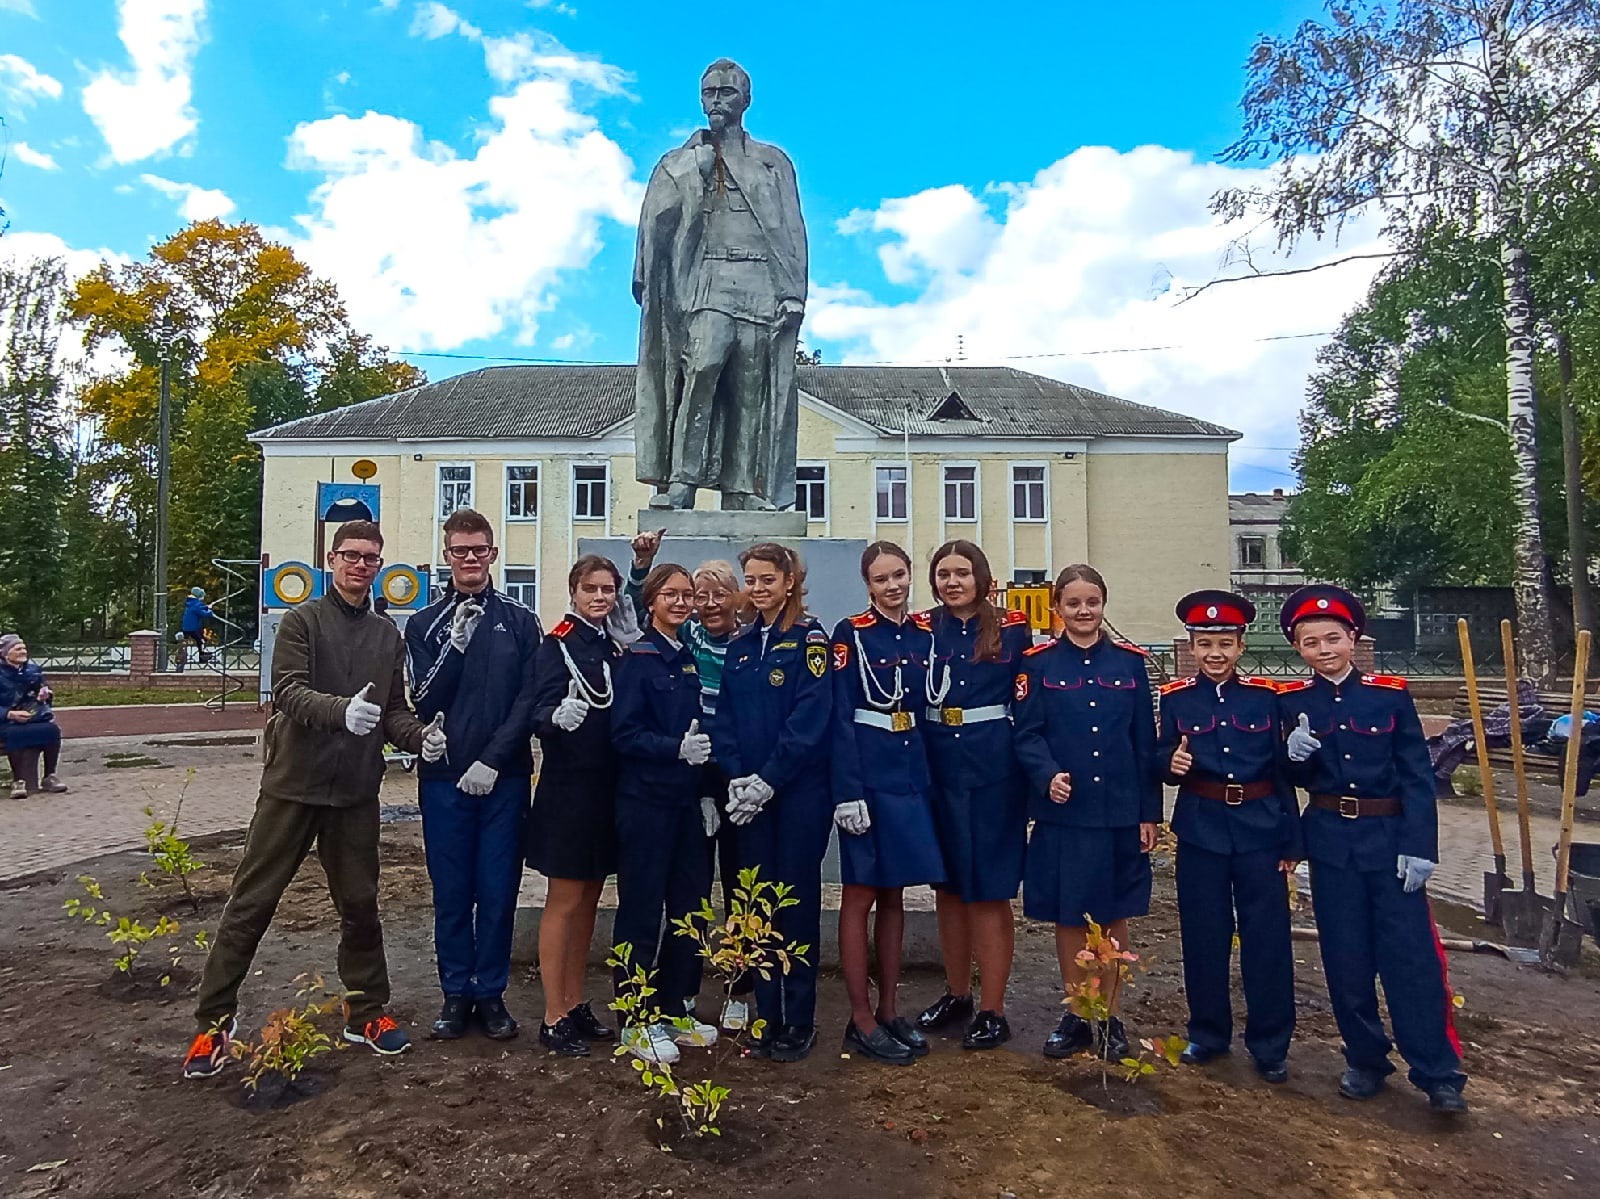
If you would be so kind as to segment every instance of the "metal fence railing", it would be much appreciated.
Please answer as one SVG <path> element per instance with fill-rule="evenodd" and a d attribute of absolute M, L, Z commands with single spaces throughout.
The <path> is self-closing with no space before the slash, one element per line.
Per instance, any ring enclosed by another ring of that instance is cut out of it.
<path fill-rule="evenodd" d="M 129 644 L 125 641 L 103 644 L 55 645 L 29 645 L 29 656 L 49 675 L 126 673 L 130 669 L 131 653 Z M 255 648 L 237 647 L 228 650 L 228 666 L 231 671 L 253 673 L 259 670 L 260 654 Z"/>

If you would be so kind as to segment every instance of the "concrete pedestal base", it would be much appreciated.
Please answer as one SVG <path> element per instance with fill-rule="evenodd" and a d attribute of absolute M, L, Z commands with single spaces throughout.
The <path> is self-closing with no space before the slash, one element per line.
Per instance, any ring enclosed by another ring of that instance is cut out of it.
<path fill-rule="evenodd" d="M 664 529 L 669 538 L 729 538 L 749 543 L 765 540 L 789 541 L 806 538 L 808 521 L 805 513 L 794 511 L 738 511 L 646 508 L 637 511 L 638 531 Z"/>

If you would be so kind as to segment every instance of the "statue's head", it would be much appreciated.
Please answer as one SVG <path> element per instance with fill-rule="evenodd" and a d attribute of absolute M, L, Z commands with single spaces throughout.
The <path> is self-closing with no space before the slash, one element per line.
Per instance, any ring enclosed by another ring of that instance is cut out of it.
<path fill-rule="evenodd" d="M 719 132 L 729 127 L 739 126 L 751 100 L 751 81 L 746 71 L 731 59 L 720 58 L 708 66 L 702 76 L 701 87 L 702 106 L 712 130 Z"/>

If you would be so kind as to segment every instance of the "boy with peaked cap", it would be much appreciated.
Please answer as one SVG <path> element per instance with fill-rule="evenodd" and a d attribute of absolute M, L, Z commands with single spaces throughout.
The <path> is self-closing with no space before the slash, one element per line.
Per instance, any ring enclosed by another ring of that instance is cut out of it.
<path fill-rule="evenodd" d="M 1349 1099 L 1367 1099 L 1379 1093 L 1393 1068 L 1388 1059 L 1391 1045 L 1379 1015 L 1376 982 L 1381 976 L 1399 1050 L 1411 1067 L 1409 1078 L 1441 1113 L 1464 1113 L 1467 1109 L 1444 954 L 1424 889 L 1438 859 L 1437 811 L 1428 752 L 1415 706 L 1401 677 L 1360 674 L 1351 663 L 1365 624 L 1365 610 L 1353 594 L 1335 586 L 1313 585 L 1295 591 L 1280 614 L 1280 627 L 1315 674 L 1279 687 L 1279 721 L 1286 732 L 1291 775 L 1311 796 L 1302 822 L 1325 974 L 1347 1061 L 1339 1092 Z"/>
<path fill-rule="evenodd" d="M 1249 599 L 1225 591 L 1207 590 L 1185 595 L 1175 610 L 1186 628 L 1201 673 L 1162 687 L 1157 759 L 1167 782 L 1179 788 L 1170 824 L 1178 840 L 1176 877 L 1189 1017 L 1183 1062 L 1198 1065 L 1228 1052 L 1232 1041 L 1230 966 L 1236 927 L 1247 1010 L 1244 1039 L 1259 1074 L 1270 1083 L 1287 1080 L 1287 1054 L 1295 1022 L 1293 963 L 1286 877 L 1302 858 L 1298 809 L 1277 724 L 1276 687 L 1272 681 L 1236 673 L 1255 608 Z"/>

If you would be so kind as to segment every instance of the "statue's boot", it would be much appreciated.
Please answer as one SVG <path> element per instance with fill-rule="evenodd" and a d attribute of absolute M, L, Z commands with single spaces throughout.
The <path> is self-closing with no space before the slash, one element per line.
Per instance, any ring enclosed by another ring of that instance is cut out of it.
<path fill-rule="evenodd" d="M 733 511 L 772 511 L 776 510 L 774 505 L 764 497 L 752 493 L 732 492 L 724 492 L 722 498 L 722 509 Z"/>

